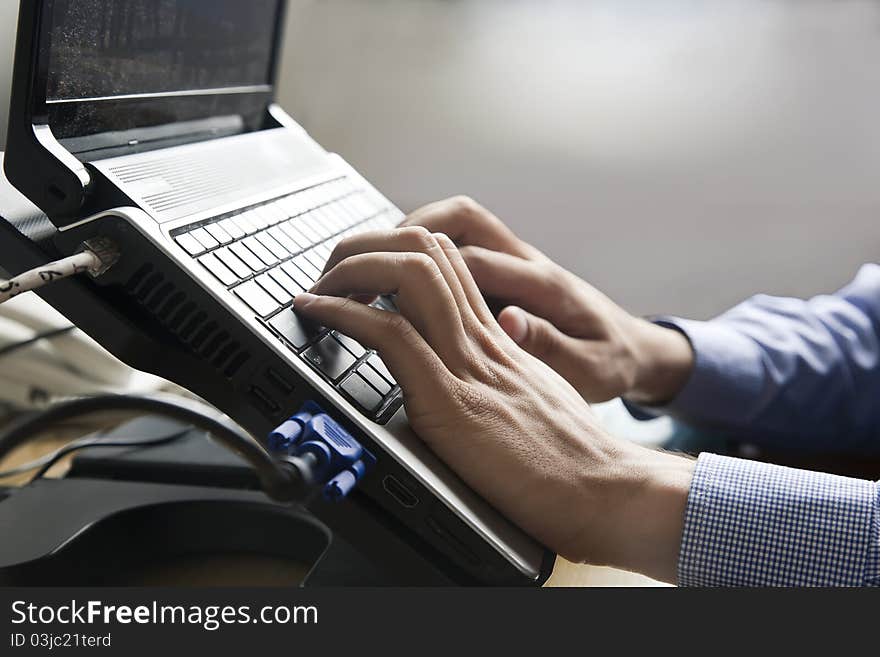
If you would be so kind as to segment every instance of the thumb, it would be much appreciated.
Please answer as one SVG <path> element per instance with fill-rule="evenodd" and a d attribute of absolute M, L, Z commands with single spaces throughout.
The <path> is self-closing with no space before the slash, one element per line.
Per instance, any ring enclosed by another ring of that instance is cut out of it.
<path fill-rule="evenodd" d="M 588 341 L 570 336 L 556 328 L 550 321 L 531 314 L 516 306 L 508 306 L 502 310 L 497 319 L 505 333 L 519 346 L 533 356 L 542 361 L 568 381 L 587 401 L 605 401 L 619 395 L 621 389 L 614 364 Z"/>
<path fill-rule="evenodd" d="M 502 310 L 498 317 L 498 321 L 502 328 L 514 342 L 526 351 L 553 366 L 566 350 L 566 342 L 572 340 L 546 320 L 531 314 L 516 306 L 509 306 Z"/>

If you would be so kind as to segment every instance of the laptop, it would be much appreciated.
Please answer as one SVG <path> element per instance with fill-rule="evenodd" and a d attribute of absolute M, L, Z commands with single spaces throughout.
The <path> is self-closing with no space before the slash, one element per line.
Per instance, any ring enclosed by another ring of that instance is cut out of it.
<path fill-rule="evenodd" d="M 338 155 L 326 152 L 275 100 L 275 85 L 286 2 L 279 0 L 21 0 L 4 173 L 14 186 L 49 217 L 55 229 L 47 242 L 53 255 L 71 254 L 85 240 L 107 236 L 119 246 L 122 258 L 104 276 L 75 283 L 88 288 L 90 303 L 67 304 L 56 294 L 58 308 L 123 361 L 181 384 L 218 407 L 260 438 L 309 400 L 317 402 L 377 456 L 377 463 L 346 502 L 313 504 L 316 517 L 338 517 L 338 508 L 357 509 L 359 541 L 388 528 L 457 583 L 539 585 L 549 576 L 555 556 L 517 528 L 471 490 L 427 449 L 409 428 L 399 386 L 377 355 L 347 336 L 302 322 L 290 309 L 294 296 L 313 285 L 336 242 L 358 232 L 396 226 L 404 214 Z M 151 344 L 149 360 L 144 358 L 144 342 Z M 394 302 L 379 300 L 389 312 Z"/>

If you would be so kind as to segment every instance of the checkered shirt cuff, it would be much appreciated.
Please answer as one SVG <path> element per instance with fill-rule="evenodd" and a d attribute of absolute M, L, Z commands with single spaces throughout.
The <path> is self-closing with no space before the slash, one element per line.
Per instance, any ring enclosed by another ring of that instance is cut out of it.
<path fill-rule="evenodd" d="M 678 568 L 679 584 L 683 586 L 849 586 L 880 585 L 880 486 L 873 482 L 702 453 L 698 460 L 688 500 Z"/>

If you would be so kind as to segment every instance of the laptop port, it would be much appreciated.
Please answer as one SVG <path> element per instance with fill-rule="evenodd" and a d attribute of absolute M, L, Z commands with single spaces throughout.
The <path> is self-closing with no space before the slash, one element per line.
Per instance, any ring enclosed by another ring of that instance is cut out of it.
<path fill-rule="evenodd" d="M 400 504 L 406 508 L 414 508 L 419 502 L 418 497 L 407 488 L 396 478 L 391 475 L 386 475 L 382 482 L 384 490 L 396 500 Z"/>
<path fill-rule="evenodd" d="M 263 411 L 273 414 L 280 412 L 280 407 L 277 402 L 262 389 L 257 386 L 251 386 L 249 391 L 252 398 Z"/>
<path fill-rule="evenodd" d="M 268 368 L 266 372 L 266 377 L 273 386 L 281 392 L 287 395 L 291 394 L 295 389 L 294 385 L 278 372 L 272 368 Z"/>

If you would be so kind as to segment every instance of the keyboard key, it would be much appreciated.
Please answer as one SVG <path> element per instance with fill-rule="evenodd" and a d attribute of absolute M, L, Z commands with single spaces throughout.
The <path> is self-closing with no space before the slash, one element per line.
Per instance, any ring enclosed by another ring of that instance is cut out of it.
<path fill-rule="evenodd" d="M 269 267 L 273 266 L 279 262 L 279 259 L 275 256 L 253 236 L 249 236 L 242 240 L 240 243 L 244 245 L 262 261 L 265 265 Z"/>
<path fill-rule="evenodd" d="M 322 241 L 326 239 L 335 232 L 328 224 L 324 215 L 323 208 L 319 208 L 310 213 L 305 220 L 307 225 L 319 236 L 319 240 Z"/>
<path fill-rule="evenodd" d="M 311 222 L 306 220 L 310 217 L 310 215 L 306 215 L 297 219 L 294 225 L 306 238 L 311 246 L 319 242 L 323 239 L 319 235 L 310 224 Z"/>
<path fill-rule="evenodd" d="M 312 188 L 308 190 L 305 190 L 298 195 L 301 202 L 301 207 L 302 213 L 308 212 L 317 206 L 318 200 Z"/>
<path fill-rule="evenodd" d="M 313 249 L 314 253 L 318 256 L 323 263 L 326 263 L 332 253 L 332 248 L 325 242 L 318 246 Z"/>
<path fill-rule="evenodd" d="M 293 297 L 282 287 L 267 273 L 259 276 L 255 279 L 258 284 L 276 300 L 282 305 L 286 305 L 292 301 Z"/>
<path fill-rule="evenodd" d="M 192 256 L 197 256 L 206 250 L 198 240 L 189 233 L 185 233 L 175 237 L 175 241 Z"/>
<path fill-rule="evenodd" d="M 303 250 L 309 248 L 313 242 L 304 235 L 297 228 L 294 220 L 290 220 L 279 225 L 280 228 L 294 241 L 299 245 L 299 250 Z"/>
<path fill-rule="evenodd" d="M 272 218 L 272 223 L 276 224 L 289 218 L 290 215 L 288 214 L 283 206 L 280 202 L 276 201 L 265 207 L 271 212 Z"/>
<path fill-rule="evenodd" d="M 232 220 L 239 228 L 243 232 L 247 235 L 250 235 L 254 233 L 258 230 L 257 226 L 251 221 L 249 215 L 250 213 L 246 212 L 232 218 Z"/>
<path fill-rule="evenodd" d="M 254 208 L 248 212 L 246 216 L 250 222 L 256 226 L 258 230 L 262 230 L 268 227 L 269 223 L 268 219 L 264 213 L 262 208 Z"/>
<path fill-rule="evenodd" d="M 296 349 L 300 349 L 319 336 L 324 327 L 317 327 L 310 323 L 301 319 L 294 313 L 292 309 L 285 309 L 269 321 L 270 326 L 276 331 Z"/>
<path fill-rule="evenodd" d="M 370 384 L 374 388 L 384 397 L 389 394 L 393 386 L 386 380 L 372 367 L 365 363 L 358 368 L 359 374 L 365 378 Z"/>
<path fill-rule="evenodd" d="M 350 227 L 350 224 L 346 217 L 345 217 L 336 211 L 336 204 L 324 208 L 324 213 L 325 220 L 332 228 L 334 233 L 338 233 Z"/>
<path fill-rule="evenodd" d="M 332 233 L 337 233 L 342 231 L 348 227 L 348 223 L 337 213 L 333 211 L 332 206 L 328 206 L 321 209 L 321 217 L 325 224 L 331 229 Z"/>
<path fill-rule="evenodd" d="M 204 227 L 219 243 L 224 245 L 229 243 L 234 240 L 231 235 L 218 223 L 213 223 Z"/>
<path fill-rule="evenodd" d="M 266 269 L 266 265 L 241 242 L 230 244 L 229 249 L 238 257 L 254 272 L 260 272 Z"/>
<path fill-rule="evenodd" d="M 362 219 L 347 202 L 347 198 L 334 205 L 334 211 L 341 217 L 347 226 L 352 226 L 358 223 Z"/>
<path fill-rule="evenodd" d="M 286 259 L 293 254 L 283 246 L 266 231 L 255 234 L 255 238 L 275 256 L 279 260 Z"/>
<path fill-rule="evenodd" d="M 206 251 L 220 246 L 219 242 L 204 228 L 198 228 L 190 233 L 204 248 Z"/>
<path fill-rule="evenodd" d="M 321 270 L 316 267 L 303 256 L 305 255 L 301 255 L 293 258 L 293 263 L 298 267 L 311 279 L 312 283 L 310 283 L 309 288 L 321 275 Z"/>
<path fill-rule="evenodd" d="M 268 316 L 282 305 L 260 287 L 255 281 L 251 280 L 244 283 L 233 289 L 234 293 L 252 309 L 258 315 L 262 317 Z"/>
<path fill-rule="evenodd" d="M 212 253 L 209 253 L 199 258 L 199 262 L 218 279 L 221 283 L 227 287 L 236 283 L 241 279 Z"/>
<path fill-rule="evenodd" d="M 283 288 L 292 296 L 295 296 L 306 290 L 301 286 L 280 267 L 276 267 L 269 271 L 269 275 Z"/>
<path fill-rule="evenodd" d="M 391 312 L 400 312 L 393 298 L 388 295 L 384 295 L 377 298 L 371 305 L 381 310 Z"/>
<path fill-rule="evenodd" d="M 358 211 L 353 201 L 353 196 L 348 196 L 336 204 L 337 209 L 349 217 L 352 224 L 359 222 L 366 218 L 360 213 Z"/>
<path fill-rule="evenodd" d="M 281 204 L 277 201 L 275 201 L 265 207 L 271 214 L 273 225 L 288 219 L 289 215 Z"/>
<path fill-rule="evenodd" d="M 334 222 L 339 226 L 339 232 L 350 228 L 356 223 L 350 215 L 344 212 L 338 204 L 334 204 L 328 211 L 328 215 L 332 217 Z"/>
<path fill-rule="evenodd" d="M 351 376 L 341 385 L 341 389 L 360 407 L 369 414 L 373 414 L 382 404 L 383 397 L 378 394 L 359 374 L 356 373 Z"/>
<path fill-rule="evenodd" d="M 305 351 L 302 356 L 316 367 L 331 380 L 338 380 L 355 362 L 354 358 L 341 344 L 328 334 L 317 343 Z"/>
<path fill-rule="evenodd" d="M 294 261 L 289 261 L 282 264 L 281 269 L 286 273 L 300 286 L 305 290 L 310 289 L 314 284 L 314 280 L 312 279 L 295 264 L 295 258 Z"/>
<path fill-rule="evenodd" d="M 366 354 L 367 351 L 360 343 L 346 335 L 334 331 L 333 336 L 357 359 L 359 359 Z"/>
<path fill-rule="evenodd" d="M 233 271 L 239 279 L 244 279 L 250 276 L 253 272 L 250 267 L 246 264 L 227 247 L 223 247 L 213 252 L 220 261 Z"/>
<path fill-rule="evenodd" d="M 235 240 L 240 240 L 245 236 L 245 232 L 230 218 L 219 222 L 219 225 Z"/>
<path fill-rule="evenodd" d="M 380 357 L 376 354 L 373 354 L 367 361 L 382 377 L 392 385 L 396 384 L 395 380 Z"/>
<path fill-rule="evenodd" d="M 302 250 L 294 240 L 290 238 L 286 232 L 282 230 L 281 225 L 276 225 L 267 230 L 268 234 L 283 246 L 288 255 L 293 255 Z"/>
<path fill-rule="evenodd" d="M 298 216 L 303 210 L 303 206 L 302 202 L 297 194 L 294 194 L 284 198 L 280 202 L 286 214 L 290 217 Z"/>
<path fill-rule="evenodd" d="M 327 260 L 326 258 L 322 258 L 319 253 L 317 253 L 315 249 L 313 249 L 302 254 L 302 256 L 307 261 L 312 264 L 319 275 L 323 272 L 324 265 L 326 264 Z"/>

